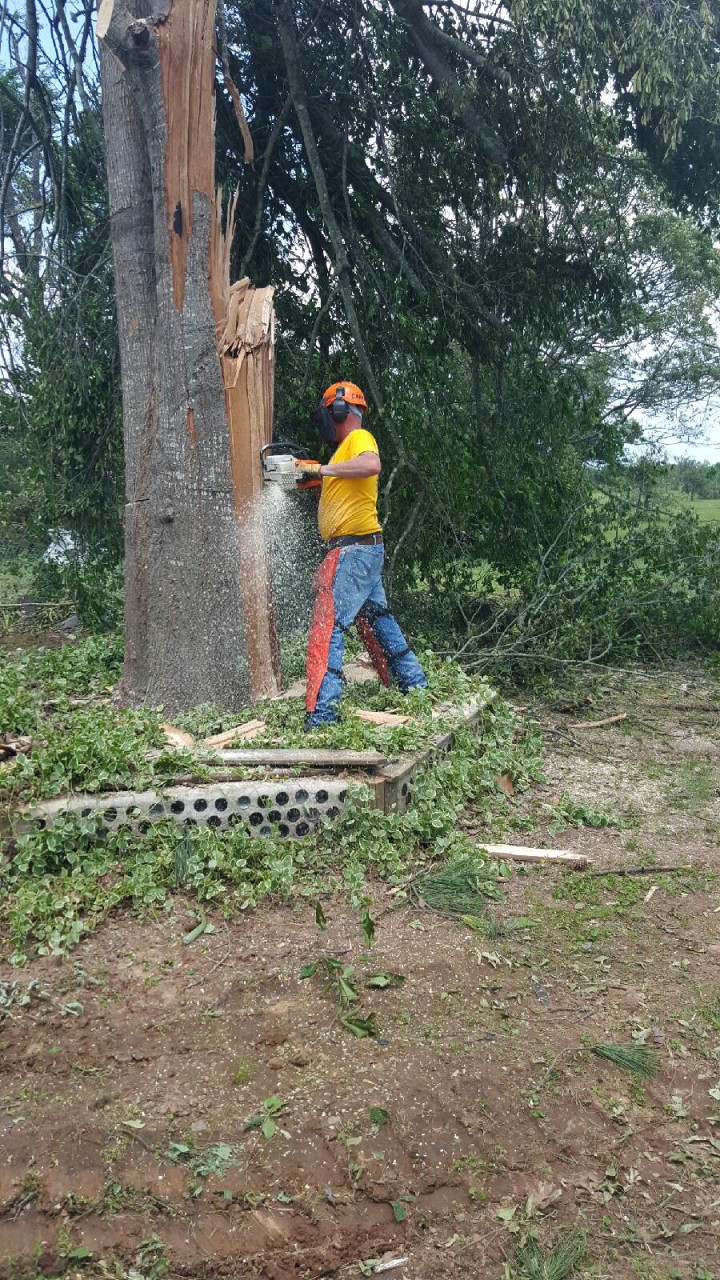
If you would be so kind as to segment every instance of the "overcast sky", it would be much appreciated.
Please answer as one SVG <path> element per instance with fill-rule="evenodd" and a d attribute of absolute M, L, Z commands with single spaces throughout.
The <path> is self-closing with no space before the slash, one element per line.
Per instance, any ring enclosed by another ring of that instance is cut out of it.
<path fill-rule="evenodd" d="M 715 463 L 720 462 L 720 393 L 710 399 L 698 403 L 689 416 L 692 423 L 692 441 L 673 435 L 671 425 L 668 420 L 659 415 L 649 415 L 637 414 L 637 419 L 647 426 L 647 443 L 655 441 L 670 459 L 687 455 L 699 461 Z M 641 445 L 633 447 L 632 452 L 641 451 Z"/>

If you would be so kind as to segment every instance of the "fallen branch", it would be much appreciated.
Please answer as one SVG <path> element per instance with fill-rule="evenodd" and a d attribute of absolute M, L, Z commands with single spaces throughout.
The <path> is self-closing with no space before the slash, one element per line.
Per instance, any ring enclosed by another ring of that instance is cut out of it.
<path fill-rule="evenodd" d="M 188 983 L 186 989 L 187 990 L 203 983 L 218 969 L 222 966 L 231 955 L 231 951 L 228 951 L 225 955 L 212 966 L 208 973 Z"/>
<path fill-rule="evenodd" d="M 570 722 L 570 727 L 579 728 L 595 728 L 604 726 L 622 721 L 627 718 L 627 712 L 616 715 L 599 720 L 590 722 Z"/>
<path fill-rule="evenodd" d="M 643 866 L 627 868 L 611 869 L 601 870 L 590 872 L 589 875 L 596 877 L 615 875 L 615 876 L 656 875 L 675 872 L 689 871 L 693 869 L 691 864 L 680 864 L 669 866 Z"/>

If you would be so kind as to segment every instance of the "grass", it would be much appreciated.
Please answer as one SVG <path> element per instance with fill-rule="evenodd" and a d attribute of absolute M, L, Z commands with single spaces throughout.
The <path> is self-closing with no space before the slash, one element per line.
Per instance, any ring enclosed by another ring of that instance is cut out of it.
<path fill-rule="evenodd" d="M 672 496 L 675 501 L 678 510 L 688 510 L 694 513 L 701 524 L 720 524 L 720 499 L 697 499 L 691 500 L 688 495 L 675 491 Z"/>
<path fill-rule="evenodd" d="M 673 771 L 672 778 L 667 787 L 667 796 L 669 807 L 692 814 L 697 814 L 713 801 L 717 793 L 717 781 L 715 767 L 707 760 L 687 760 L 682 762 L 679 768 Z"/>

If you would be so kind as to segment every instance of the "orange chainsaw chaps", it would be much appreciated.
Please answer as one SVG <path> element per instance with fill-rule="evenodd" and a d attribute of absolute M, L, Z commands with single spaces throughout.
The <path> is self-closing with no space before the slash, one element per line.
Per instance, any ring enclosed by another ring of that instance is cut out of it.
<path fill-rule="evenodd" d="M 357 629 L 368 654 L 384 686 L 389 687 L 391 683 L 387 659 L 380 645 L 375 636 L 368 618 L 361 614 L 356 619 Z"/>
<path fill-rule="evenodd" d="M 307 660 L 306 709 L 309 715 L 314 711 L 322 682 L 327 671 L 330 644 L 335 621 L 333 585 L 341 548 L 337 548 L 326 555 L 315 575 L 313 585 L 316 592 L 309 637 Z"/>

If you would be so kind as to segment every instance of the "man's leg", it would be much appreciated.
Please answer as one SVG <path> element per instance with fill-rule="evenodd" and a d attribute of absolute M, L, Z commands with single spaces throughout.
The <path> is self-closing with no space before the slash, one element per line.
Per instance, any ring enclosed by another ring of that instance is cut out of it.
<path fill-rule="evenodd" d="M 342 670 L 345 633 L 380 580 L 383 558 L 381 546 L 357 545 L 328 553 L 316 577 L 317 592 L 310 634 L 307 665 L 306 726 L 310 728 L 335 721 L 344 681 Z"/>
<path fill-rule="evenodd" d="M 396 620 L 389 610 L 387 600 L 381 581 L 378 581 L 362 608 L 358 621 L 361 637 L 363 633 L 363 623 L 370 628 L 391 673 L 397 681 L 401 691 L 406 694 L 411 687 L 427 688 L 427 680 L 423 670 L 415 654 L 409 645 Z M 376 656 L 371 653 L 374 661 Z M 383 673 L 379 667 L 382 678 Z"/>

